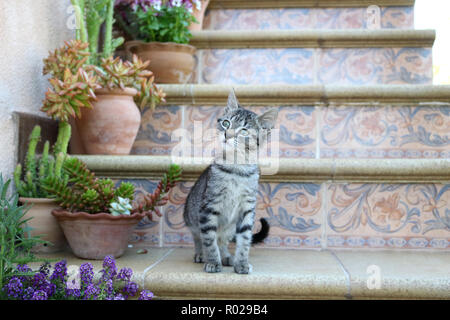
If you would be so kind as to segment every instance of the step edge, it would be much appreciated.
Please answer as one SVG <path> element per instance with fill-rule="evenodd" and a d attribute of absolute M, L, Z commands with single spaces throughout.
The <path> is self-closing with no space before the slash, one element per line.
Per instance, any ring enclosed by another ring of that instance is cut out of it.
<path fill-rule="evenodd" d="M 450 159 L 297 159 L 281 158 L 279 163 L 280 169 L 276 175 L 261 175 L 261 182 L 332 182 L 336 183 L 340 182 L 359 183 L 365 182 L 374 183 L 445 183 L 450 182 Z M 194 160 L 198 163 L 192 163 L 192 159 L 186 158 L 174 158 L 167 156 L 144 156 L 140 155 L 120 156 L 73 155 L 85 162 L 89 168 L 99 176 L 106 177 L 136 179 L 160 179 L 171 163 L 178 163 L 183 170 L 182 180 L 191 181 L 196 179 L 209 163 L 209 159 Z"/>
<path fill-rule="evenodd" d="M 369 102 L 373 105 L 378 102 L 407 103 L 450 103 L 450 85 L 367 85 L 363 86 L 341 85 L 227 85 L 205 84 L 162 84 L 158 86 L 166 93 L 166 101 L 163 105 L 179 104 L 194 105 L 203 105 L 207 104 L 220 105 L 226 105 L 228 95 L 233 87 L 240 102 L 245 105 L 264 105 L 281 104 L 293 105 L 301 103 L 327 105 L 334 103 Z"/>
<path fill-rule="evenodd" d="M 244 1 L 240 0 L 212 0 L 208 7 L 209 10 L 232 9 L 257 9 L 280 8 L 326 8 L 367 7 L 370 5 L 376 5 L 382 7 L 413 7 L 415 4 L 415 0 L 248 0 Z"/>
<path fill-rule="evenodd" d="M 436 38 L 436 34 L 435 30 L 415 30 L 401 29 L 397 30 L 393 29 L 374 30 L 344 29 L 339 30 L 315 29 L 306 29 L 304 30 L 261 30 L 256 33 L 252 30 L 225 31 L 221 30 L 205 30 L 192 32 L 193 36 L 189 43 L 199 49 L 222 49 L 255 48 L 363 48 L 386 47 L 432 47 Z"/>

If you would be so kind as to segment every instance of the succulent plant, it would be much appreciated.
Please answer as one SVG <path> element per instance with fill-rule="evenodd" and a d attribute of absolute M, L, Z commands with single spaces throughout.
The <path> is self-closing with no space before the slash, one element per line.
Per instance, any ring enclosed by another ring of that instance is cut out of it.
<path fill-rule="evenodd" d="M 37 125 L 33 129 L 30 135 L 29 140 L 28 149 L 26 155 L 24 172 L 22 172 L 22 165 L 18 164 L 14 172 L 14 181 L 18 192 L 22 197 L 41 198 L 47 198 L 48 194 L 42 186 L 44 180 L 48 177 L 52 177 L 67 182 L 68 176 L 62 172 L 62 166 L 67 153 L 67 149 L 71 133 L 71 126 L 64 122 L 60 122 L 57 140 L 53 148 L 53 153 L 50 153 L 50 145 L 49 140 L 45 142 L 41 158 L 36 155 L 37 144 L 41 138 L 41 127 Z"/>
<path fill-rule="evenodd" d="M 43 74 L 45 75 L 50 74 L 52 78 L 63 79 L 65 70 L 68 69 L 70 70 L 72 74 L 76 74 L 80 68 L 84 67 L 90 55 L 91 54 L 85 50 L 88 48 L 89 44 L 78 40 L 73 40 L 69 41 L 66 41 L 64 45 L 60 48 L 55 49 L 53 52 L 50 52 L 48 57 L 44 61 L 44 65 Z"/>
<path fill-rule="evenodd" d="M 162 215 L 158 208 L 165 205 L 168 200 L 168 193 L 175 185 L 181 178 L 181 168 L 175 164 L 171 164 L 168 170 L 165 174 L 152 194 L 145 194 L 142 201 L 134 201 L 132 213 L 139 212 L 145 212 L 151 218 L 153 212 L 160 216 Z"/>
<path fill-rule="evenodd" d="M 122 182 L 119 187 L 115 187 L 112 179 L 98 179 L 87 167 L 82 161 L 76 158 L 67 158 L 64 162 L 63 166 L 64 172 L 69 175 L 69 179 L 65 180 L 58 179 L 53 176 L 47 177 L 43 183 L 43 187 L 60 206 L 65 209 L 71 211 L 81 211 L 93 214 L 103 212 L 115 215 L 124 214 L 145 213 L 151 217 L 152 212 L 161 215 L 157 207 L 165 204 L 168 199 L 167 194 L 176 182 L 180 180 L 181 170 L 179 166 L 175 165 L 171 165 L 167 174 L 166 173 L 153 194 L 145 194 L 143 202 L 134 201 L 135 188 L 133 184 L 128 182 Z"/>
<path fill-rule="evenodd" d="M 127 87 L 138 89 L 138 93 L 135 97 L 136 104 L 142 109 L 147 105 L 149 105 L 153 108 L 157 105 L 155 104 L 165 100 L 165 94 L 155 85 L 154 80 L 153 73 L 146 69 L 151 61 L 143 62 L 137 55 L 133 55 L 132 62 L 128 61 L 122 61 L 119 57 L 115 58 L 111 57 L 101 59 L 101 66 L 94 69 L 99 79 L 99 84 L 104 88 L 112 89 L 117 88 L 124 89 Z"/>
<path fill-rule="evenodd" d="M 112 202 L 110 206 L 110 211 L 113 216 L 128 215 L 132 214 L 131 213 L 132 207 L 130 200 L 131 199 L 126 198 L 118 197 L 117 201 Z"/>

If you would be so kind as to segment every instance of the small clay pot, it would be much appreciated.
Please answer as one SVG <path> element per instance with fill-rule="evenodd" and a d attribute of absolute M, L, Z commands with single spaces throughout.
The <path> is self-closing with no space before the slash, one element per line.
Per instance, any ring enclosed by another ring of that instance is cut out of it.
<path fill-rule="evenodd" d="M 41 239 L 50 242 L 50 244 L 37 244 L 32 248 L 32 252 L 37 253 L 52 253 L 61 251 L 68 246 L 63 232 L 56 219 L 51 214 L 52 210 L 59 208 L 59 207 L 53 199 L 39 198 L 30 198 L 20 197 L 19 201 L 24 204 L 31 205 L 30 209 L 25 214 L 24 219 L 31 219 L 26 222 L 27 226 L 31 228 L 28 235 L 33 237 L 40 236 Z"/>
<path fill-rule="evenodd" d="M 130 88 L 125 88 L 125 90 L 119 89 L 101 89 L 94 91 L 97 97 L 97 101 L 93 102 L 93 109 L 83 108 L 81 118 L 76 118 L 76 123 L 77 131 L 83 147 L 86 154 L 117 155 L 129 155 L 136 137 L 141 123 L 141 115 L 139 110 L 134 101 L 133 97 L 137 94 L 137 90 Z"/>
<path fill-rule="evenodd" d="M 103 260 L 105 256 L 110 255 L 116 258 L 122 256 L 126 249 L 132 232 L 141 219 L 145 217 L 145 213 L 129 215 L 112 216 L 111 214 L 107 213 L 90 214 L 85 212 L 77 212 L 73 213 L 65 210 L 53 210 L 52 215 L 56 218 L 60 225 L 74 254 L 79 258 L 86 259 Z"/>
<path fill-rule="evenodd" d="M 153 72 L 156 83 L 174 83 L 185 84 L 191 80 L 195 66 L 195 60 L 194 56 L 197 49 L 191 45 L 168 42 L 167 43 L 159 42 L 153 42 L 147 43 L 140 41 L 129 41 L 125 43 L 128 59 L 131 60 L 133 54 L 135 54 L 144 61 L 150 60 L 149 70 Z"/>
<path fill-rule="evenodd" d="M 198 31 L 202 30 L 203 26 L 203 22 L 206 10 L 210 1 L 211 0 L 201 0 L 202 6 L 201 10 L 197 10 L 194 5 L 193 15 L 199 23 L 191 23 L 189 27 L 189 30 L 192 31 Z"/>

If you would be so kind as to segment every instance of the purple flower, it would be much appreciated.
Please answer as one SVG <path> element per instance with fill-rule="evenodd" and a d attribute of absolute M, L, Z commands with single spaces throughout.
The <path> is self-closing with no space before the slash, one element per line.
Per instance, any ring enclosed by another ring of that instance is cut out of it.
<path fill-rule="evenodd" d="M 43 273 L 38 273 L 33 276 L 32 282 L 32 286 L 35 290 L 40 291 L 45 291 L 47 295 L 47 297 L 51 297 L 56 290 L 56 286 L 55 284 L 48 281 Z"/>
<path fill-rule="evenodd" d="M 144 291 L 141 291 L 139 298 L 139 300 L 150 300 L 152 299 L 154 295 L 151 291 L 147 290 L 142 290 Z"/>
<path fill-rule="evenodd" d="M 117 269 L 116 267 L 114 258 L 111 256 L 107 256 L 104 258 L 103 265 L 103 269 L 101 272 L 103 273 L 102 278 L 103 279 L 114 279 L 117 273 Z"/>
<path fill-rule="evenodd" d="M 127 300 L 129 296 L 134 296 L 137 294 L 138 290 L 138 285 L 134 282 L 129 282 L 124 286 L 123 291 L 124 295 Z"/>
<path fill-rule="evenodd" d="M 84 299 L 87 300 L 97 300 L 97 298 L 100 292 L 100 290 L 96 285 L 92 284 L 90 284 L 85 290 L 84 295 Z"/>
<path fill-rule="evenodd" d="M 40 266 L 39 271 L 40 273 L 44 274 L 45 277 L 49 275 L 51 266 L 52 265 L 48 262 L 46 262 Z"/>
<path fill-rule="evenodd" d="M 64 282 L 67 274 L 67 264 L 65 260 L 61 260 L 63 261 L 58 262 L 55 264 L 54 271 L 50 277 L 50 280 L 57 280 Z"/>
<path fill-rule="evenodd" d="M 31 300 L 47 300 L 48 298 L 48 296 L 46 292 L 41 290 L 38 290 L 37 292 L 36 290 L 31 298 Z"/>
<path fill-rule="evenodd" d="M 69 298 L 80 298 L 81 296 L 81 290 L 79 289 L 66 289 L 65 292 L 66 297 Z"/>
<path fill-rule="evenodd" d="M 81 287 L 84 288 L 88 287 L 91 283 L 92 284 L 94 274 L 93 269 L 93 265 L 90 263 L 83 263 L 80 267 L 80 271 Z"/>
<path fill-rule="evenodd" d="M 120 294 L 118 294 L 114 296 L 114 300 L 125 300 L 124 296 L 123 295 L 119 293 Z"/>
<path fill-rule="evenodd" d="M 6 286 L 6 290 L 8 297 L 18 299 L 22 297 L 23 291 L 23 285 L 21 281 L 18 277 L 12 277 Z"/>
<path fill-rule="evenodd" d="M 119 273 L 117 277 L 118 280 L 129 281 L 130 281 L 132 276 L 133 272 L 131 268 L 122 268 L 119 272 Z"/>
<path fill-rule="evenodd" d="M 28 287 L 28 288 L 24 290 L 23 299 L 24 300 L 31 300 L 35 291 L 32 287 Z"/>

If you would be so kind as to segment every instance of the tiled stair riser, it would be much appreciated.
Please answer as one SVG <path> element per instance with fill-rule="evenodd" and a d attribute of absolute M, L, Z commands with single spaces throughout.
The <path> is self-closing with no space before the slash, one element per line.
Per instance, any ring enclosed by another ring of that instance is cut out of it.
<path fill-rule="evenodd" d="M 374 11 L 367 7 L 361 7 L 359 8 L 295 8 L 273 9 L 240 9 L 210 10 L 206 13 L 203 29 L 210 30 L 256 30 L 279 29 L 283 30 L 290 29 L 366 29 L 371 28 L 394 29 L 414 29 L 414 11 L 413 7 L 379 7 Z"/>
<path fill-rule="evenodd" d="M 275 128 L 279 129 L 279 155 L 285 158 L 388 158 L 441 158 L 450 159 L 450 138 L 447 131 L 450 126 L 450 105 L 441 103 L 399 104 L 362 104 L 342 104 L 294 106 L 273 106 L 279 108 L 279 114 Z M 195 156 L 209 156 L 202 153 L 208 145 L 208 138 L 213 131 L 207 130 L 216 128 L 218 118 L 223 112 L 223 106 L 161 106 L 153 111 L 148 109 L 143 114 L 141 127 L 131 154 L 148 155 L 170 155 L 180 144 L 181 135 L 194 145 L 193 152 Z M 269 107 L 250 106 L 249 109 L 259 114 Z"/>
<path fill-rule="evenodd" d="M 197 51 L 197 60 L 198 64 L 192 83 L 217 84 L 335 84 L 346 85 L 395 84 L 432 84 L 432 48 L 258 48 L 252 49 L 206 49 Z"/>
<path fill-rule="evenodd" d="M 261 246 L 275 248 L 310 249 L 331 248 L 398 249 L 447 250 L 450 245 L 450 227 L 445 217 L 450 201 L 450 184 L 364 184 L 342 183 L 261 183 L 259 189 L 256 216 L 257 220 L 262 217 L 267 218 L 271 226 L 270 235 Z M 163 209 L 163 218 L 156 217 L 155 221 L 143 220 L 135 230 L 130 243 L 137 247 L 160 246 L 192 246 L 192 236 L 183 221 L 183 210 L 186 196 L 194 183 L 185 181 L 178 184 L 169 194 L 169 202 Z M 156 187 L 156 182 L 145 180 L 130 180 L 138 186 L 138 192 L 144 190 L 151 192 Z M 255 232 L 259 227 L 259 222 L 256 223 Z"/>

